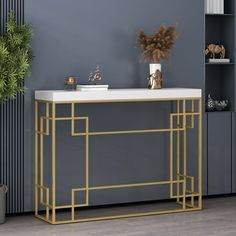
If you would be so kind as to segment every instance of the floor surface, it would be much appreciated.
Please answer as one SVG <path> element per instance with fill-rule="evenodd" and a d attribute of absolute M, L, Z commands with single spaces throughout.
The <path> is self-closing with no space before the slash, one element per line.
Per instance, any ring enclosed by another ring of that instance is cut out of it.
<path fill-rule="evenodd" d="M 183 213 L 133 218 L 104 221 L 72 224 L 53 226 L 43 222 L 35 218 L 31 215 L 23 216 L 16 216 L 8 217 L 6 223 L 0 226 L 0 236 L 51 236 L 207 236 L 211 235 L 218 236 L 236 236 L 236 197 L 228 197 L 224 198 L 204 199 L 204 210 L 197 212 Z"/>

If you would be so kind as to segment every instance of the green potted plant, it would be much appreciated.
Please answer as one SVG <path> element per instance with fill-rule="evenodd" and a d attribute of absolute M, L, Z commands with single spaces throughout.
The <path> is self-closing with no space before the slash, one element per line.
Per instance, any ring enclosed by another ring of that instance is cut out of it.
<path fill-rule="evenodd" d="M 29 75 L 29 70 L 31 63 L 32 57 L 32 53 L 30 43 L 33 34 L 32 27 L 28 24 L 19 25 L 18 26 L 13 14 L 11 13 L 8 21 L 6 27 L 6 33 L 0 37 L 0 104 L 10 99 L 15 99 L 17 94 L 25 91 L 24 83 L 24 79 Z"/>
<path fill-rule="evenodd" d="M 15 99 L 19 93 L 25 93 L 24 80 L 29 74 L 29 71 L 32 59 L 32 54 L 31 50 L 30 41 L 33 35 L 32 28 L 29 24 L 18 25 L 16 21 L 13 13 L 11 13 L 8 20 L 5 33 L 0 37 L 0 104 L 4 103 L 10 99 Z M 7 191 L 7 186 L 0 182 L 0 224 L 5 222 L 5 195 Z"/>

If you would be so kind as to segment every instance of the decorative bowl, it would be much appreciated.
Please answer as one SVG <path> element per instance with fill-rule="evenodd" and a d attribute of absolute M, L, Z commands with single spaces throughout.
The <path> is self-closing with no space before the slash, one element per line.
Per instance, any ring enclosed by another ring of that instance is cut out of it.
<path fill-rule="evenodd" d="M 222 101 L 215 101 L 215 109 L 218 111 L 224 111 L 228 105 L 228 100 L 224 100 Z"/>

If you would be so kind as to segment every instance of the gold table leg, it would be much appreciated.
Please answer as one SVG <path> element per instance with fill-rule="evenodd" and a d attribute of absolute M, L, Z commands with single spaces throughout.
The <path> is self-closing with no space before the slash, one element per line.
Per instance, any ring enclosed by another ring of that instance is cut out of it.
<path fill-rule="evenodd" d="M 38 132 L 37 134 L 38 130 L 38 103 L 39 102 L 35 101 L 35 189 L 34 187 L 35 191 L 35 215 L 38 215 Z"/>
<path fill-rule="evenodd" d="M 176 100 L 177 108 L 175 113 L 170 113 L 170 127 L 166 129 L 138 130 L 113 131 L 101 132 L 90 132 L 89 127 L 89 117 L 75 117 L 75 106 L 76 102 L 71 102 L 71 115 L 68 117 L 56 117 L 56 110 L 58 103 L 35 101 L 35 215 L 40 219 L 52 224 L 59 224 L 119 218 L 143 216 L 163 214 L 198 210 L 202 209 L 202 139 L 202 103 L 201 99 L 190 99 L 192 106 L 191 112 L 187 112 L 187 100 Z M 161 132 L 166 132 L 170 133 L 170 179 L 166 181 L 144 183 L 126 184 L 106 186 L 90 186 L 89 181 L 89 137 L 96 135 L 120 135 L 140 133 L 158 133 Z M 89 195 L 90 191 L 106 189 L 127 188 L 134 187 L 153 186 L 164 185 L 167 184 L 170 186 L 170 197 L 183 207 L 177 209 L 149 212 L 143 212 L 132 214 L 83 218 L 77 219 L 75 216 L 75 209 L 80 207 L 89 206 Z M 86 153 L 85 158 L 85 186 L 71 190 L 71 205 L 56 206 L 56 121 L 71 121 L 71 136 L 84 136 L 86 141 L 85 149 Z M 194 128 L 194 118 L 198 116 L 198 192 L 194 191 L 194 177 L 187 175 L 187 128 Z M 50 135 L 49 124 L 49 120 L 51 123 L 51 131 L 52 153 L 51 159 L 52 163 L 52 169 L 51 204 L 50 203 L 50 195 L 49 188 L 44 186 L 43 175 L 43 135 Z M 56 217 L 56 213 L 57 209 L 71 209 L 71 219 L 59 221 Z M 75 193 L 78 191 L 84 191 L 86 195 L 85 199 L 85 203 L 80 204 L 76 204 L 75 199 Z M 75 132 L 75 120 L 85 120 L 85 131 L 79 133 Z M 39 111 L 39 103 L 45 103 L 45 116 L 40 116 Z M 46 208 L 46 212 L 45 216 L 39 214 L 39 204 Z M 183 141 L 183 154 L 180 156 L 180 139 L 182 133 Z M 194 112 L 194 102 L 198 101 L 198 111 Z M 187 126 L 187 117 L 191 117 L 191 125 Z M 176 135 L 176 153 L 174 149 L 174 135 Z M 187 181 L 190 180 L 191 189 L 187 190 Z M 194 197 L 198 197 L 198 205 L 194 205 Z M 174 175 L 174 170 L 175 160 L 176 162 L 176 178 Z M 44 119 L 46 122 L 46 132 L 43 127 Z M 40 155 L 39 157 L 38 141 L 40 144 Z M 40 192 L 40 203 L 38 200 L 38 192 Z M 183 166 L 183 171 L 181 175 L 180 166 Z M 46 203 L 44 200 L 44 193 L 46 193 Z M 191 203 L 186 202 L 190 197 Z M 51 104 L 51 116 L 49 109 Z M 40 117 L 40 129 L 39 126 L 39 115 Z M 40 173 L 39 170 L 38 163 L 40 166 Z M 181 156 L 183 156 L 181 164 Z M 176 196 L 174 192 L 176 190 Z M 175 120 L 177 121 L 175 125 Z"/>

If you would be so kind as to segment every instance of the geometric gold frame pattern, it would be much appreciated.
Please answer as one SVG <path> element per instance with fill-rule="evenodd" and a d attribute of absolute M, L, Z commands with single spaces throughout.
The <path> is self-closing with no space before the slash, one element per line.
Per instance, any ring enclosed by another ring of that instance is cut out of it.
<path fill-rule="evenodd" d="M 81 103 L 99 103 L 104 101 L 82 102 L 75 101 L 69 102 L 35 101 L 35 216 L 40 219 L 52 224 L 61 224 L 90 221 L 111 219 L 143 216 L 172 213 L 202 210 L 202 100 L 198 98 L 178 99 L 155 99 L 147 101 L 164 101 L 173 102 L 175 107 L 175 111 L 169 115 L 169 127 L 161 129 L 135 130 L 108 131 L 104 132 L 101 131 L 91 132 L 89 128 L 89 117 L 75 117 L 75 106 Z M 157 182 L 133 183 L 120 185 L 102 186 L 90 186 L 89 181 L 89 136 L 108 135 L 146 133 L 157 133 L 159 132 L 169 132 L 170 164 L 169 168 L 170 174 L 169 179 Z M 89 207 L 89 200 L 90 192 L 95 190 L 110 189 L 116 189 L 149 186 L 158 186 L 161 185 L 168 185 L 170 192 L 170 199 L 174 199 L 179 208 L 159 211 L 152 211 L 129 213 L 124 214 L 89 217 L 89 216 L 82 218 L 77 217 L 76 211 L 83 207 Z M 84 185 L 75 189 L 71 189 L 70 204 L 57 206 L 56 203 L 56 122 L 64 120 L 69 121 L 71 125 L 71 136 L 81 136 L 85 138 L 85 181 Z M 198 150 L 197 159 L 197 177 L 192 176 L 187 173 L 187 129 L 197 129 Z M 44 157 L 43 153 L 44 147 L 44 136 L 50 136 L 51 142 L 51 173 L 52 183 L 50 187 L 44 185 Z M 56 108 L 63 104 L 67 104 L 70 108 L 70 114 L 65 117 L 56 117 Z M 78 119 L 84 121 L 85 129 L 83 132 L 75 132 L 75 123 Z M 85 193 L 85 202 L 80 204 L 76 204 L 76 195 L 79 191 Z M 70 210 L 70 215 L 69 219 L 61 219 L 58 215 L 63 214 L 57 211 L 61 209 Z M 143 100 L 122 100 L 117 102 L 139 102 Z M 43 106 L 45 110 L 40 112 L 39 106 Z M 115 102 L 113 101 L 105 101 L 106 102 Z"/>

